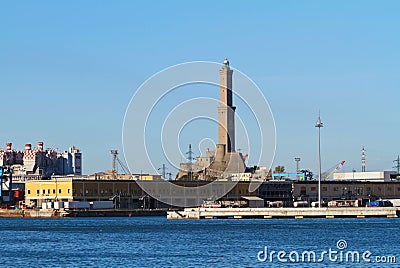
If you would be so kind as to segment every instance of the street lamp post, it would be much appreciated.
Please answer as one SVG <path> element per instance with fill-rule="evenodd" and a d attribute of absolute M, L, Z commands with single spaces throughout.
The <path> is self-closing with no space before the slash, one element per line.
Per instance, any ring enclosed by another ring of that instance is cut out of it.
<path fill-rule="evenodd" d="M 239 162 L 241 149 L 237 149 L 238 153 L 238 180 L 240 181 L 241 176 L 240 167 L 240 163 Z"/>
<path fill-rule="evenodd" d="M 321 167 L 321 136 L 320 134 L 322 126 L 323 128 L 323 124 L 321 121 L 320 114 L 319 114 L 317 122 L 315 126 L 316 127 L 318 128 L 318 167 L 319 171 L 318 188 L 318 200 L 319 208 L 321 208 L 321 178 L 322 174 Z"/>

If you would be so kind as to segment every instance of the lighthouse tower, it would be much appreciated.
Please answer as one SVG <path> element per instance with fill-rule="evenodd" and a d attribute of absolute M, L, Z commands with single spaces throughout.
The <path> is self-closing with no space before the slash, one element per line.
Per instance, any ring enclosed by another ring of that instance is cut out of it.
<path fill-rule="evenodd" d="M 220 103 L 218 107 L 218 141 L 214 152 L 212 152 L 212 158 L 208 157 L 210 163 L 208 166 L 198 165 L 195 163 L 189 163 L 190 167 L 192 168 L 197 165 L 204 179 L 225 177 L 224 178 L 235 176 L 240 179 L 241 173 L 245 172 L 246 168 L 245 159 L 240 152 L 240 148 L 235 152 L 235 112 L 236 108 L 233 104 L 232 80 L 233 70 L 230 68 L 228 59 L 225 58 L 222 67 L 219 71 L 220 79 Z M 188 174 L 189 169 L 186 167 L 188 163 L 181 163 L 178 178 Z M 207 154 L 211 154 L 209 150 Z"/>
<path fill-rule="evenodd" d="M 220 76 L 220 104 L 218 107 L 218 144 L 216 145 L 215 156 L 213 163 L 210 166 L 209 170 L 218 171 L 221 173 L 217 176 L 229 176 L 234 173 L 239 174 L 244 172 L 246 167 L 244 161 L 244 159 L 241 153 L 235 151 L 235 112 L 236 108 L 233 104 L 232 77 L 234 71 L 230 68 L 228 59 L 225 59 L 222 67 L 219 72 Z"/>
<path fill-rule="evenodd" d="M 219 71 L 220 75 L 220 104 L 218 108 L 218 144 L 225 147 L 224 150 L 225 153 L 235 152 L 235 109 L 237 108 L 232 105 L 232 78 L 233 70 L 230 69 L 228 59 L 224 59 L 224 64 L 221 70 Z"/>

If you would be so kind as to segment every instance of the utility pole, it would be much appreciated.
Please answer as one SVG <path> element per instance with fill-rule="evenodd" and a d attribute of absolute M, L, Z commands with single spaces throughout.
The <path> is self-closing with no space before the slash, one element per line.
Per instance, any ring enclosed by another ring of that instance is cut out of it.
<path fill-rule="evenodd" d="M 238 179 L 240 182 L 241 176 L 240 168 L 240 164 L 239 160 L 241 156 L 241 152 L 242 150 L 241 149 L 237 149 L 238 155 L 239 156 L 238 159 Z"/>
<path fill-rule="evenodd" d="M 321 208 L 321 178 L 322 174 L 321 165 L 321 128 L 323 127 L 323 123 L 321 121 L 320 112 L 318 118 L 316 125 L 314 126 L 318 128 L 318 167 L 319 171 L 318 188 L 318 200 L 319 208 Z"/>
<path fill-rule="evenodd" d="M 191 144 L 189 144 L 189 150 L 186 154 L 188 155 L 187 160 L 189 161 L 188 164 L 189 164 L 188 171 L 188 175 L 190 182 L 192 179 L 192 161 L 194 160 L 193 156 L 193 152 L 191 146 Z"/>
<path fill-rule="evenodd" d="M 164 163 L 161 168 L 158 168 L 158 170 L 162 170 L 162 178 L 165 179 L 166 179 L 166 169 L 167 169 Z"/>

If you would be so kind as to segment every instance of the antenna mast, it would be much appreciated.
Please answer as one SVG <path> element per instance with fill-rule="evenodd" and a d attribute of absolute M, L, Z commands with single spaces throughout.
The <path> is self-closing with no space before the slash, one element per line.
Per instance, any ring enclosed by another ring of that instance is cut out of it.
<path fill-rule="evenodd" d="M 399 175 L 400 173 L 400 156 L 398 156 L 398 158 L 393 161 L 395 164 L 395 166 L 393 168 L 397 169 L 397 175 Z"/>
<path fill-rule="evenodd" d="M 365 149 L 363 145 L 362 150 L 362 172 L 366 172 L 366 164 Z"/>

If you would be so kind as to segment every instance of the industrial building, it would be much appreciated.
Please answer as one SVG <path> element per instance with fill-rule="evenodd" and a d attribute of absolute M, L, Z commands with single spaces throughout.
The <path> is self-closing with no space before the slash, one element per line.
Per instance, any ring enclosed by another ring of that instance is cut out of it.
<path fill-rule="evenodd" d="M 342 199 L 351 200 L 355 200 L 359 198 L 362 198 L 374 200 L 382 198 L 383 199 L 396 199 L 400 197 L 400 181 L 382 182 L 354 181 L 325 181 L 321 183 L 321 198 L 326 202 L 333 200 L 338 200 Z M 298 181 L 293 184 L 293 198 L 295 201 L 300 200 L 304 200 L 310 203 L 318 200 L 318 182 L 314 181 Z"/>
<path fill-rule="evenodd" d="M 14 180 L 19 181 L 23 181 L 28 178 L 48 178 L 53 175 L 82 175 L 82 152 L 74 146 L 70 148 L 62 153 L 57 153 L 57 149 L 54 148 L 44 149 L 44 142 L 38 142 L 36 148 L 32 148 L 30 143 L 25 144 L 25 147 L 23 151 L 18 151 L 12 148 L 12 143 L 6 143 L 6 150 L 0 149 L 0 166 L 7 166 L 12 168 Z"/>
<path fill-rule="evenodd" d="M 170 203 L 181 203 L 188 207 L 194 206 L 204 199 L 204 196 L 222 196 L 216 200 L 223 204 L 231 206 L 243 206 L 243 199 L 249 200 L 253 197 L 263 198 L 265 207 L 277 201 L 286 207 L 292 207 L 295 201 L 306 201 L 310 204 L 318 199 L 318 181 L 277 181 L 263 182 L 258 189 L 253 192 L 249 192 L 249 182 L 240 182 L 214 181 L 212 187 L 207 189 L 202 187 L 211 182 L 199 181 L 173 181 L 174 184 L 181 186 L 180 190 L 171 193 L 171 188 L 164 183 L 160 183 L 160 177 L 155 176 L 150 180 L 151 175 L 146 175 L 148 180 L 137 180 L 130 178 L 108 179 L 104 180 L 93 177 L 56 177 L 49 180 L 32 180 L 26 181 L 25 201 L 27 206 L 40 207 L 43 202 L 68 201 L 114 201 L 115 208 L 128 209 L 142 208 L 146 209 L 161 208 L 171 208 Z M 325 202 L 342 199 L 353 200 L 360 198 L 374 200 L 381 199 L 397 199 L 400 195 L 400 182 L 396 181 L 388 182 L 333 181 L 322 181 L 321 196 Z M 143 188 L 147 189 L 146 193 Z"/>
<path fill-rule="evenodd" d="M 195 174 L 196 174 L 196 179 L 201 180 L 205 180 L 204 172 L 211 164 L 214 160 L 215 156 L 215 152 L 208 149 L 207 147 L 205 156 L 201 156 L 197 157 L 196 158 L 194 163 L 190 162 L 184 163 L 180 163 L 179 171 L 177 175 L 178 180 L 188 174 L 189 171 Z M 189 147 L 189 153 L 193 153 L 191 151 L 191 144 Z"/>
<path fill-rule="evenodd" d="M 0 178 L 0 203 L 5 203 L 9 204 L 20 201 L 24 198 L 25 185 L 25 181 L 30 180 L 36 180 L 47 179 L 52 176 L 61 175 L 82 175 L 82 153 L 74 146 L 62 153 L 57 153 L 57 150 L 53 148 L 48 149 L 44 149 L 44 142 L 38 142 L 37 147 L 33 149 L 30 143 L 25 144 L 24 151 L 19 151 L 12 148 L 12 143 L 6 143 L 6 150 L 0 149 L 0 167 L 2 171 Z"/>
<path fill-rule="evenodd" d="M 73 201 L 105 201 L 112 200 L 115 204 L 115 208 L 125 208 L 129 209 L 142 208 L 166 208 L 170 207 L 165 197 L 174 198 L 174 201 L 182 200 L 185 206 L 192 206 L 198 202 L 201 197 L 200 204 L 204 195 L 217 195 L 221 196 L 226 193 L 221 200 L 232 202 L 240 202 L 243 196 L 257 196 L 257 191 L 250 193 L 248 189 L 249 184 L 241 182 L 235 185 L 227 182 L 219 182 L 213 185 L 212 193 L 208 192 L 199 192 L 199 188 L 208 182 L 195 181 L 175 181 L 174 183 L 183 187 L 177 192 L 169 193 L 170 188 L 159 182 L 158 174 L 153 180 L 136 180 L 132 179 L 104 180 L 98 180 L 91 178 L 55 177 L 49 180 L 30 180 L 25 182 L 25 202 L 28 207 L 41 207 L 42 202 Z M 145 192 L 141 184 L 146 184 L 145 188 L 148 189 L 151 195 Z M 156 199 L 150 196 L 159 196 L 161 198 Z M 152 175 L 146 175 L 147 178 Z M 162 202 L 163 198 L 165 202 Z"/>
<path fill-rule="evenodd" d="M 140 199 L 147 195 L 145 193 L 136 182 L 137 178 L 144 181 L 154 181 L 161 180 L 161 176 L 157 175 L 132 175 L 130 174 L 118 175 L 117 179 L 114 178 L 113 174 L 99 173 L 89 176 L 54 176 L 50 179 L 42 180 L 29 180 L 25 181 L 25 202 L 28 207 L 41 207 L 43 202 L 94 201 L 107 201 L 111 200 L 116 202 L 116 207 L 127 208 L 137 208 Z"/>

